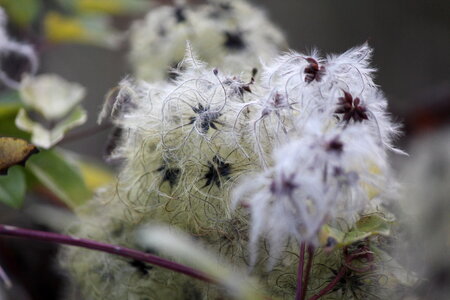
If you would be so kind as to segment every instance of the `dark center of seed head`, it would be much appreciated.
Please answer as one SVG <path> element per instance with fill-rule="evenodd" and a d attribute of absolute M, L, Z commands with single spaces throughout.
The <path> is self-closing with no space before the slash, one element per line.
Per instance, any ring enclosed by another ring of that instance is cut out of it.
<path fill-rule="evenodd" d="M 242 36 L 242 33 L 238 32 L 234 32 L 226 31 L 225 34 L 225 41 L 224 45 L 227 49 L 232 50 L 243 50 L 246 46 Z"/>

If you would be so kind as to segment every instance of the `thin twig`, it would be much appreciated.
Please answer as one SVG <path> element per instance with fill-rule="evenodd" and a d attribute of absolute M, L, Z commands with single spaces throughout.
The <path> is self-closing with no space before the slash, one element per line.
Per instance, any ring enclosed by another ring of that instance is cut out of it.
<path fill-rule="evenodd" d="M 97 125 L 93 127 L 87 128 L 83 130 L 66 135 L 58 144 L 59 145 L 70 142 L 89 137 L 97 134 L 112 127 L 112 123 L 106 123 L 101 125 Z"/>
<path fill-rule="evenodd" d="M 303 279 L 304 259 L 305 255 L 305 250 L 306 246 L 305 242 L 302 242 L 300 246 L 300 251 L 298 268 L 297 275 L 297 286 L 295 300 L 300 300 L 302 299 Z"/>
<path fill-rule="evenodd" d="M 216 283 L 216 281 L 199 271 L 178 263 L 150 254 L 136 250 L 119 246 L 104 243 L 92 240 L 79 238 L 61 234 L 34 230 L 26 229 L 5 225 L 0 225 L 0 235 L 10 236 L 20 238 L 25 238 L 60 244 L 68 245 L 85 248 L 92 250 L 104 252 L 142 261 L 180 273 L 184 274 L 197 279 L 212 283 Z"/>
<path fill-rule="evenodd" d="M 313 246 L 309 245 L 307 249 L 308 251 L 308 258 L 305 272 L 303 286 L 302 291 L 301 300 L 304 300 L 306 295 L 307 288 L 309 281 L 312 264 L 314 256 L 314 250 L 315 250 Z"/>
<path fill-rule="evenodd" d="M 347 268 L 344 264 L 339 271 L 334 279 L 317 294 L 316 294 L 307 300 L 316 300 L 332 291 L 333 289 L 336 285 L 346 273 L 348 269 Z"/>
<path fill-rule="evenodd" d="M 358 268 L 351 265 L 352 261 L 363 257 L 367 255 L 374 254 L 371 252 L 364 249 L 358 252 L 349 254 L 348 247 L 344 247 L 343 252 L 344 258 L 344 262 L 341 267 L 339 271 L 331 282 L 316 294 L 307 300 L 316 300 L 332 291 L 339 282 L 344 275 L 349 271 L 353 271 L 363 273 L 367 272 L 373 269 L 375 267 L 371 264 L 365 268 Z"/>

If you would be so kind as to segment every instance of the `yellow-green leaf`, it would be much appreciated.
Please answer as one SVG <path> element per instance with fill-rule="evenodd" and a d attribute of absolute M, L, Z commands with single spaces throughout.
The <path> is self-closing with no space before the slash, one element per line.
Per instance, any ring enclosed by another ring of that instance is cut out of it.
<path fill-rule="evenodd" d="M 26 186 L 26 182 L 24 173 L 22 167 L 16 166 L 10 168 L 8 176 L 0 176 L 0 202 L 14 208 L 19 208 L 22 204 L 25 196 Z"/>
<path fill-rule="evenodd" d="M 388 220 L 379 214 L 372 214 L 370 215 L 362 216 L 356 223 L 354 228 L 345 234 L 345 236 L 342 242 L 343 245 L 348 245 L 374 235 L 390 235 L 390 225 L 391 221 Z"/>
<path fill-rule="evenodd" d="M 63 158 L 64 157 L 54 150 L 44 150 L 37 155 L 30 159 L 27 165 L 27 169 L 47 188 L 68 205 L 69 207 L 73 208 L 82 204 L 91 197 L 91 193 L 87 187 L 78 169 Z"/>
<path fill-rule="evenodd" d="M 118 46 L 122 38 L 119 32 L 118 32 L 111 26 L 109 17 L 102 15 L 69 16 L 67 16 L 54 12 L 50 12 L 45 17 L 44 25 L 45 29 L 45 33 L 48 40 L 55 43 L 65 43 L 70 42 L 83 43 L 112 48 L 114 48 Z"/>
<path fill-rule="evenodd" d="M 150 5 L 150 1 L 146 0 L 59 0 L 66 8 L 71 9 L 77 12 L 82 14 L 89 13 L 102 13 L 114 15 L 119 15 L 129 13 L 133 13 L 138 12 L 147 11 Z"/>
<path fill-rule="evenodd" d="M 60 151 L 60 155 L 61 153 L 67 161 L 77 166 L 88 188 L 92 191 L 94 191 L 98 188 L 109 184 L 114 181 L 115 177 L 114 173 L 103 164 L 91 158 L 88 158 L 66 150 Z"/>
<path fill-rule="evenodd" d="M 319 236 L 319 244 L 326 250 L 332 250 L 336 246 L 343 247 L 362 240 L 371 236 L 378 235 L 390 235 L 390 226 L 391 222 L 378 213 L 373 214 L 362 216 L 356 223 L 353 228 L 346 232 L 340 230 L 336 228 L 326 225 L 322 226 Z"/>
<path fill-rule="evenodd" d="M 17 164 L 24 165 L 28 158 L 33 154 L 39 152 L 35 145 L 33 145 L 22 139 L 17 138 L 13 137 L 0 137 L 0 175 L 7 174 L 9 168 Z"/>

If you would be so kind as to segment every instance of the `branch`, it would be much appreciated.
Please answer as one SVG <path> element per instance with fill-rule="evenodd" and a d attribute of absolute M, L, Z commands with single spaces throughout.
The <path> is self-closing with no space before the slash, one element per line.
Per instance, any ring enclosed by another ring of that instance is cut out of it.
<path fill-rule="evenodd" d="M 295 300 L 302 300 L 303 282 L 303 274 L 304 264 L 305 250 L 306 246 L 305 242 L 302 242 L 300 246 L 300 251 L 298 268 L 297 277 L 297 286 Z"/>
<path fill-rule="evenodd" d="M 61 234 L 34 230 L 26 229 L 0 224 L 0 235 L 9 236 L 19 238 L 24 238 L 66 245 L 85 248 L 92 250 L 104 252 L 141 261 L 180 273 L 184 274 L 197 279 L 211 283 L 216 283 L 216 281 L 199 271 L 186 266 L 151 254 L 136 250 L 119 246 L 104 243 L 92 240 L 79 238 Z"/>
<path fill-rule="evenodd" d="M 333 290 L 333 289 L 336 285 L 346 273 L 348 269 L 347 268 L 345 265 L 343 265 L 334 279 L 324 288 L 317 294 L 316 294 L 307 300 L 316 300 Z"/>
<path fill-rule="evenodd" d="M 303 285 L 301 299 L 304 300 L 306 295 L 308 283 L 309 283 L 309 280 L 311 269 L 314 256 L 314 250 L 315 250 L 313 246 L 309 245 L 307 251 L 308 249 L 308 258 L 305 273 L 305 277 Z"/>

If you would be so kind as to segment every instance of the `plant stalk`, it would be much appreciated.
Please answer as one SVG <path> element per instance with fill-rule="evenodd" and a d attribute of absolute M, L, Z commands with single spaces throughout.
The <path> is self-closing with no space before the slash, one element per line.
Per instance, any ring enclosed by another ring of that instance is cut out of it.
<path fill-rule="evenodd" d="M 325 287 L 318 293 L 313 296 L 307 300 L 316 300 L 333 290 L 333 289 L 345 274 L 347 271 L 348 270 L 346 266 L 344 264 L 340 269 L 335 278 Z"/>
<path fill-rule="evenodd" d="M 307 249 L 308 253 L 308 258 L 305 272 L 305 276 L 304 278 L 302 291 L 301 300 L 305 299 L 307 288 L 309 281 L 312 264 L 314 256 L 314 250 L 315 250 L 313 246 L 309 245 Z"/>
<path fill-rule="evenodd" d="M 305 255 L 306 243 L 302 242 L 300 246 L 300 251 L 298 268 L 297 275 L 297 284 L 295 300 L 302 300 L 303 280 L 304 261 Z"/>
<path fill-rule="evenodd" d="M 199 271 L 189 267 L 151 254 L 136 250 L 115 245 L 100 242 L 92 240 L 79 238 L 61 234 L 34 230 L 26 229 L 0 224 L 0 235 L 9 236 L 19 238 L 25 238 L 42 241 L 85 248 L 92 250 L 104 252 L 142 261 L 157 266 L 177 272 L 204 281 L 211 283 L 216 283 L 216 281 Z"/>

